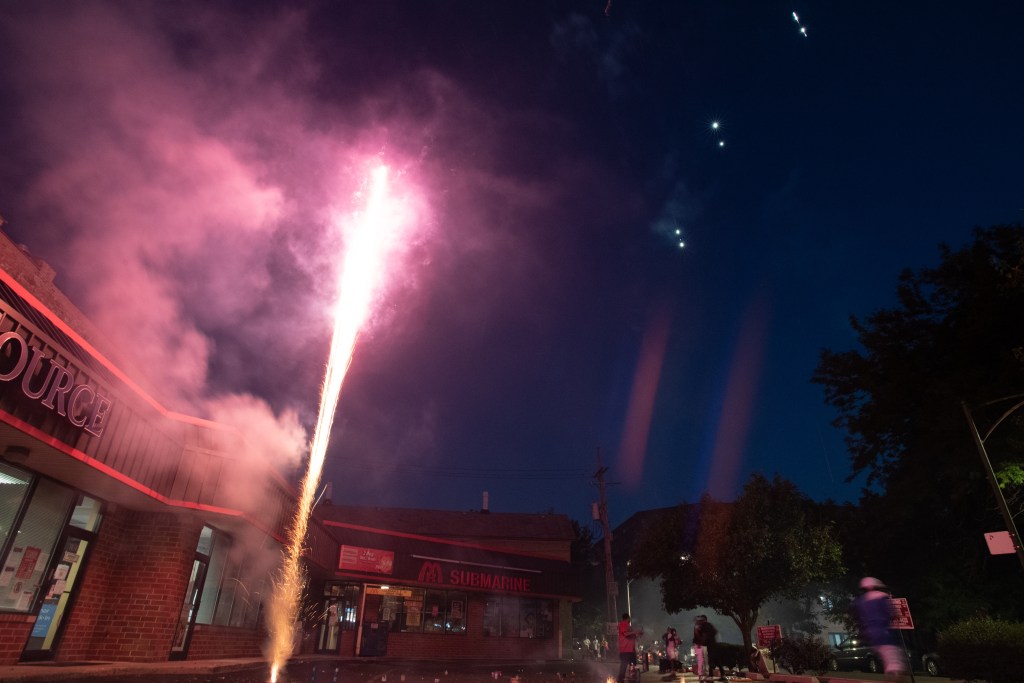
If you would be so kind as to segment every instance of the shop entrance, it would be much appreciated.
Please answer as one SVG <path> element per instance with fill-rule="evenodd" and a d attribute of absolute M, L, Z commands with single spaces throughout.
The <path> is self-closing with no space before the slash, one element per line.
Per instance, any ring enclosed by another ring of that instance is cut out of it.
<path fill-rule="evenodd" d="M 383 656 L 387 654 L 388 633 L 390 629 L 391 623 L 381 618 L 382 596 L 367 589 L 362 620 L 358 641 L 359 645 L 358 656 Z"/>
<path fill-rule="evenodd" d="M 81 494 L 67 526 L 57 547 L 57 552 L 52 560 L 47 582 L 43 585 L 45 593 L 38 610 L 35 623 L 22 654 L 22 661 L 43 661 L 53 659 L 58 646 L 65 619 L 71 608 L 78 578 L 83 572 L 88 553 L 94 542 L 100 519 L 100 502 Z"/>
<path fill-rule="evenodd" d="M 316 652 L 326 654 L 339 654 L 342 646 L 348 650 L 345 654 L 351 654 L 351 649 L 358 623 L 359 606 L 362 595 L 361 585 L 356 584 L 329 583 L 325 586 Z"/>

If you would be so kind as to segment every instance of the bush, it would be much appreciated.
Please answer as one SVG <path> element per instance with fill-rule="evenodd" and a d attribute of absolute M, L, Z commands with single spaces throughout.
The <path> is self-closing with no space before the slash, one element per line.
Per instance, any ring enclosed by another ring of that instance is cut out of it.
<path fill-rule="evenodd" d="M 713 666 L 723 668 L 736 669 L 748 666 L 748 659 L 744 656 L 745 648 L 741 645 L 726 643 L 716 643 L 709 646 L 709 658 Z"/>
<path fill-rule="evenodd" d="M 827 644 L 820 639 L 801 635 L 794 635 L 783 639 L 774 649 L 775 662 L 797 676 L 809 671 L 818 674 L 824 674 L 829 669 L 830 650 Z"/>
<path fill-rule="evenodd" d="M 938 649 L 942 674 L 949 677 L 963 679 L 967 681 L 982 680 L 994 683 L 1016 683 L 1024 681 L 1024 624 L 983 618 L 973 618 L 955 624 L 939 634 Z"/>

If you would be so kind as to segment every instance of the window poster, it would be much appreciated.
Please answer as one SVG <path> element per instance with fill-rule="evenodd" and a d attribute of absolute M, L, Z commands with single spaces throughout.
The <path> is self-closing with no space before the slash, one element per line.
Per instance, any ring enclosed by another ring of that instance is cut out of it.
<path fill-rule="evenodd" d="M 405 605 L 406 611 L 406 625 L 409 627 L 419 627 L 422 622 L 422 601 L 407 601 Z"/>
<path fill-rule="evenodd" d="M 15 575 L 16 579 L 29 579 L 34 572 L 41 552 L 40 548 L 30 546 L 25 548 L 24 552 Z"/>

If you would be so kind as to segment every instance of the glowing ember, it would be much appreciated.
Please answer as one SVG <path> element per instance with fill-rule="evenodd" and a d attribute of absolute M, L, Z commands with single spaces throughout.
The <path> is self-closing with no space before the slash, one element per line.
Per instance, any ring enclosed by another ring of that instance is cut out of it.
<path fill-rule="evenodd" d="M 303 580 L 300 559 L 314 497 L 319 482 L 337 403 L 358 333 L 368 318 L 373 297 L 383 279 L 385 258 L 395 239 L 395 232 L 401 222 L 387 191 L 388 168 L 381 166 L 373 172 L 370 194 L 365 211 L 359 215 L 348 245 L 341 276 L 339 299 L 334 312 L 335 323 L 331 346 L 322 389 L 319 414 L 311 444 L 308 470 L 303 480 L 299 502 L 290 532 L 290 542 L 284 552 L 284 562 L 267 611 L 268 629 L 271 639 L 268 656 L 271 666 L 271 683 L 276 683 L 280 671 L 292 653 Z"/>

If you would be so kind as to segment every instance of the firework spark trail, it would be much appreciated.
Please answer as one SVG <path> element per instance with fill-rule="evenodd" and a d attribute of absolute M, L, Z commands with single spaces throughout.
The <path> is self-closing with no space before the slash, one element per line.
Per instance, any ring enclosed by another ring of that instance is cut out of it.
<path fill-rule="evenodd" d="M 350 364 L 358 332 L 368 318 L 374 294 L 383 278 L 385 258 L 398 220 L 389 204 L 387 189 L 387 168 L 382 166 L 374 170 L 370 195 L 365 212 L 360 215 L 344 262 L 338 303 L 335 308 L 335 325 L 322 389 L 319 414 L 310 448 L 309 466 L 302 483 L 299 503 L 290 532 L 290 542 L 284 553 L 284 561 L 268 610 L 268 629 L 271 635 L 268 657 L 271 665 L 271 682 L 277 681 L 278 673 L 293 652 L 294 628 L 299 608 L 303 578 L 300 561 L 315 493 L 319 482 L 335 412 L 344 379 Z"/>

